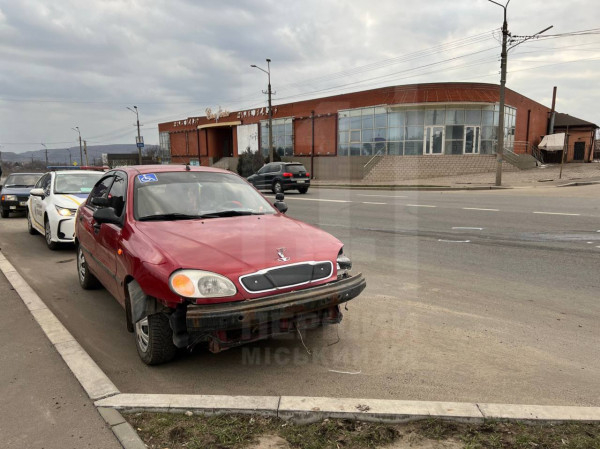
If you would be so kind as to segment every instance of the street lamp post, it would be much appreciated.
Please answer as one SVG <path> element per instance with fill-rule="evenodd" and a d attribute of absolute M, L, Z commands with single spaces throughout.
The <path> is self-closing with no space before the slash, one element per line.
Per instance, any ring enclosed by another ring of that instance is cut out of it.
<path fill-rule="evenodd" d="M 273 147 L 272 124 L 272 93 L 270 77 L 270 64 L 271 60 L 268 58 L 266 59 L 267 65 L 267 71 L 256 65 L 251 65 L 251 67 L 256 68 L 262 71 L 267 74 L 268 78 L 268 88 L 267 92 L 262 92 L 268 94 L 268 114 L 269 120 L 268 124 L 269 132 L 268 136 L 269 140 L 269 162 L 273 162 L 274 158 Z"/>
<path fill-rule="evenodd" d="M 499 120 L 498 129 L 498 142 L 496 151 L 497 157 L 496 177 L 495 184 L 497 186 L 501 186 L 502 172 L 502 166 L 504 147 L 504 120 L 505 98 L 505 90 L 507 66 L 507 38 L 508 34 L 507 17 L 507 8 L 510 0 L 507 1 L 506 6 L 491 0 L 488 1 L 502 7 L 504 12 L 504 17 L 502 31 L 501 69 L 500 92 Z"/>
<path fill-rule="evenodd" d="M 520 42 L 514 42 L 517 39 L 511 38 L 511 47 L 507 48 L 508 33 L 507 16 L 507 10 L 510 0 L 504 5 L 493 0 L 487 0 L 503 8 L 502 44 L 501 57 L 500 101 L 499 112 L 498 134 L 497 155 L 496 177 L 495 186 L 501 186 L 502 178 L 502 165 L 504 150 L 504 139 L 505 135 L 504 124 L 505 96 L 505 90 L 507 70 L 507 56 L 509 50 L 528 40 L 538 36 L 553 27 L 551 26 L 531 36 L 521 37 Z"/>
<path fill-rule="evenodd" d="M 82 143 L 81 134 L 78 126 L 75 127 L 71 129 L 75 130 L 77 133 L 78 131 L 79 139 L 80 157 L 80 165 L 84 165 L 83 162 Z"/>
<path fill-rule="evenodd" d="M 142 141 L 141 143 L 140 128 L 138 109 L 137 106 L 133 106 L 134 110 L 127 106 L 127 109 L 135 113 L 136 114 L 137 130 L 137 138 L 138 136 L 136 143 L 138 150 L 139 165 L 142 165 L 142 152 L 141 148 Z"/>

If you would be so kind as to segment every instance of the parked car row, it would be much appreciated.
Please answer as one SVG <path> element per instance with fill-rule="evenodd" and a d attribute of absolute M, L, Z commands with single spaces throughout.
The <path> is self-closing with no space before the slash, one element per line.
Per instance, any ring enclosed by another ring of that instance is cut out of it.
<path fill-rule="evenodd" d="M 170 361 L 181 348 L 191 349 L 202 343 L 215 352 L 276 335 L 341 322 L 340 304 L 357 297 L 367 285 L 362 274 L 351 275 L 352 264 L 339 240 L 324 231 L 287 216 L 283 193 L 277 190 L 276 201 L 272 204 L 244 179 L 229 171 L 203 167 L 158 165 L 116 168 L 106 172 L 84 171 L 52 171 L 41 176 L 31 191 L 27 206 L 27 226 L 30 233 L 42 233 L 50 250 L 69 241 L 75 244 L 78 280 L 83 290 L 104 286 L 123 305 L 127 329 L 134 333 L 138 354 L 144 363 L 154 365 Z M 296 164 L 282 164 L 279 174 L 294 173 L 293 183 L 281 184 L 281 191 L 292 186 L 306 191 L 310 175 Z"/>

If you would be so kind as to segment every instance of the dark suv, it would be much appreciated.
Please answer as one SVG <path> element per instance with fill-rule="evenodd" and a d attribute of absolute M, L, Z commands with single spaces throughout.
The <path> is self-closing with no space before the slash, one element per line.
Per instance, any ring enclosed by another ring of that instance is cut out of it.
<path fill-rule="evenodd" d="M 0 198 L 0 214 L 2 218 L 8 218 L 11 212 L 23 212 L 27 210 L 27 204 L 29 197 L 29 193 L 38 180 L 42 175 L 42 173 L 13 173 L 7 177 L 1 189 Z"/>
<path fill-rule="evenodd" d="M 291 162 L 272 162 L 264 166 L 255 174 L 247 178 L 249 182 L 255 186 L 259 190 L 270 190 L 274 193 L 281 193 L 287 190 L 291 190 L 296 189 L 303 194 L 307 192 L 310 185 L 310 175 L 302 164 Z"/>

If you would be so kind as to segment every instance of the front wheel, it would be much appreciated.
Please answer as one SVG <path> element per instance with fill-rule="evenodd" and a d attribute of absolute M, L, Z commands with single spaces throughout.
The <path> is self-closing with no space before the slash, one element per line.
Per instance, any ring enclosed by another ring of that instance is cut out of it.
<path fill-rule="evenodd" d="M 280 181 L 275 181 L 272 186 L 272 191 L 274 194 L 283 193 L 283 187 Z"/>
<path fill-rule="evenodd" d="M 79 282 L 82 288 L 86 290 L 97 289 L 100 285 L 98 279 L 90 272 L 82 249 L 80 245 L 77 245 L 77 267 Z"/>
<path fill-rule="evenodd" d="M 157 313 L 148 316 L 142 319 L 135 324 L 135 334 L 137 351 L 142 361 L 148 365 L 158 365 L 170 361 L 175 357 L 177 350 L 172 340 L 172 330 L 167 315 L 163 313 Z"/>
<path fill-rule="evenodd" d="M 9 211 L 4 209 L 1 205 L 0 207 L 0 214 L 2 218 L 8 218 L 9 216 Z"/>
<path fill-rule="evenodd" d="M 45 238 L 47 245 L 50 250 L 56 250 L 58 247 L 59 243 L 57 242 L 52 241 L 52 235 L 50 223 L 48 219 L 46 219 L 45 224 Z"/>
<path fill-rule="evenodd" d="M 37 234 L 37 230 L 33 227 L 31 219 L 31 216 L 29 212 L 27 212 L 27 224 L 28 232 L 30 235 L 34 235 Z"/>

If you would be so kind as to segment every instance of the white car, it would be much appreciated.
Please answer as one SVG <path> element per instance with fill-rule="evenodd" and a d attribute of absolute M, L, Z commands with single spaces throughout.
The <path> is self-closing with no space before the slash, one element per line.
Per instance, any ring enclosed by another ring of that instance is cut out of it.
<path fill-rule="evenodd" d="M 33 235 L 38 232 L 45 236 L 48 248 L 52 250 L 56 249 L 60 243 L 74 243 L 74 219 L 79 205 L 85 201 L 95 184 L 104 175 L 102 171 L 82 170 L 50 171 L 42 176 L 31 191 L 27 207 L 27 223 L 29 233 Z"/>

